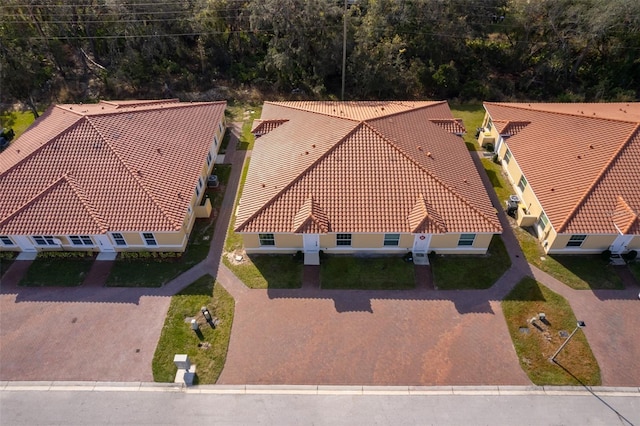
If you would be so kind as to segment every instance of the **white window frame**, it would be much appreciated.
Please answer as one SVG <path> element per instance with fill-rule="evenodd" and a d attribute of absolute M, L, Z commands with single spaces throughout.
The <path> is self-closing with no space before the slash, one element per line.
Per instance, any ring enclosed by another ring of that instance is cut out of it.
<path fill-rule="evenodd" d="M 74 246 L 94 246 L 94 244 L 90 236 L 86 235 L 68 235 L 69 239 Z"/>
<path fill-rule="evenodd" d="M 566 247 L 581 247 L 585 240 L 586 240 L 587 236 L 586 234 L 573 234 L 575 235 L 571 235 L 570 239 L 567 242 Z"/>
<path fill-rule="evenodd" d="M 262 233 L 258 234 L 260 246 L 275 246 L 275 237 L 273 233 Z"/>
<path fill-rule="evenodd" d="M 55 238 L 51 235 L 32 235 L 31 238 L 34 241 L 35 245 L 42 247 L 51 246 L 59 246 L 59 244 L 57 243 Z M 41 240 L 42 242 L 38 241 Z"/>
<path fill-rule="evenodd" d="M 115 245 L 115 246 L 120 247 L 125 247 L 128 245 L 122 233 L 116 232 L 112 232 L 111 234 L 111 238 Z M 119 243 L 119 240 L 121 240 L 122 244 Z"/>
<path fill-rule="evenodd" d="M 512 158 L 512 154 L 509 148 L 507 148 L 506 152 L 505 150 L 505 154 L 503 158 L 503 159 L 507 165 L 509 164 Z"/>
<path fill-rule="evenodd" d="M 473 246 L 477 234 L 465 233 L 464 234 L 460 234 L 459 240 L 457 245 L 460 247 L 461 246 Z"/>
<path fill-rule="evenodd" d="M 528 182 L 524 174 L 522 174 L 517 186 L 520 190 L 522 192 L 524 192 L 528 184 Z"/>
<path fill-rule="evenodd" d="M 94 246 L 93 241 L 90 236 L 86 235 L 69 235 L 69 241 L 71 241 L 71 244 L 75 246 Z"/>
<path fill-rule="evenodd" d="M 214 145 L 217 147 L 219 143 L 217 136 L 218 135 L 214 135 Z"/>
<path fill-rule="evenodd" d="M 350 233 L 339 233 L 337 234 L 336 235 L 336 246 L 351 246 L 352 244 L 352 234 Z"/>
<path fill-rule="evenodd" d="M 142 232 L 141 235 L 145 243 L 145 246 L 156 247 L 158 246 L 157 240 L 155 238 L 154 234 L 151 232 Z"/>
<path fill-rule="evenodd" d="M 11 238 L 7 235 L 0 235 L 0 245 L 5 246 L 14 246 L 16 245 Z"/>
<path fill-rule="evenodd" d="M 197 199 L 200 195 L 204 184 L 203 178 L 200 176 L 198 179 L 198 183 L 196 187 L 196 195 Z"/>
<path fill-rule="evenodd" d="M 384 246 L 399 246 L 400 234 L 398 233 L 388 233 L 384 235 L 383 247 Z"/>
<path fill-rule="evenodd" d="M 540 216 L 537 221 L 535 226 L 543 232 L 546 228 L 548 226 L 549 222 L 548 218 L 544 211 L 540 213 Z"/>

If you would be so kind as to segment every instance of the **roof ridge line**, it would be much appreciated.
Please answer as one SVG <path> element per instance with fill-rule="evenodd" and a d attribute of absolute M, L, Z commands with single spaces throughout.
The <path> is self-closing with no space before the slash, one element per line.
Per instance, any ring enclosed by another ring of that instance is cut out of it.
<path fill-rule="evenodd" d="M 373 131 L 410 161 L 427 174 L 436 182 L 450 192 L 473 210 L 479 214 L 491 223 L 492 222 L 491 218 L 478 209 L 464 197 L 453 187 L 445 183 L 430 171 L 426 169 L 419 163 L 415 159 L 408 155 L 405 151 L 401 149 L 393 142 L 379 133 L 376 129 L 372 128 L 368 123 L 363 123 L 373 130 Z"/>
<path fill-rule="evenodd" d="M 620 146 L 614 153 L 610 159 L 604 166 L 600 172 L 599 172 L 594 180 L 589 186 L 581 198 L 558 228 L 558 232 L 564 231 L 569 222 L 573 218 L 600 181 L 605 173 L 611 168 L 612 164 L 619 156 L 621 152 L 630 142 L 636 133 L 640 132 L 640 123 L 637 123 L 633 130 Z"/>
<path fill-rule="evenodd" d="M 70 125 L 54 136 L 48 139 L 43 143 L 42 143 L 26 155 L 20 160 L 14 163 L 0 174 L 8 173 L 20 165 L 33 155 L 51 144 L 63 135 L 69 132 L 81 123 L 83 119 L 87 118 L 81 114 L 76 114 L 80 118 Z M 34 124 L 32 123 L 27 130 Z M 54 105 L 55 108 L 59 105 Z"/>
<path fill-rule="evenodd" d="M 570 116 L 594 119 L 603 120 L 614 122 L 625 123 L 631 123 L 635 124 L 639 122 L 636 120 L 625 120 L 606 117 L 595 115 L 588 115 L 569 112 L 550 111 L 538 109 L 528 108 L 518 105 L 514 105 L 506 103 L 494 102 L 483 102 L 483 107 L 485 104 L 499 106 L 527 111 L 533 111 L 535 112 L 551 114 L 563 116 Z M 554 103 L 557 104 L 562 104 L 571 105 L 575 103 Z M 522 102 L 517 104 L 523 104 Z M 598 104 L 597 102 L 592 104 Z M 536 105 L 535 101 L 533 104 Z M 509 121 L 507 120 L 501 120 L 504 121 Z"/>
<path fill-rule="evenodd" d="M 362 122 L 357 122 L 357 124 L 346 134 L 314 161 L 305 169 L 297 175 L 295 179 L 294 179 L 277 192 L 258 209 L 240 224 L 235 227 L 234 230 L 240 229 L 243 225 L 244 226 L 273 204 L 278 196 L 282 194 L 300 180 L 316 165 L 327 157 L 331 153 L 359 128 L 367 123 Z"/>
<path fill-rule="evenodd" d="M 87 120 L 94 129 L 100 136 L 102 140 L 108 147 L 125 169 L 151 201 L 159 210 L 166 219 L 176 228 L 182 226 L 175 222 L 162 206 L 150 192 L 140 179 L 138 173 L 131 168 L 127 162 L 123 159 L 115 148 L 93 123 L 87 116 Z"/>
<path fill-rule="evenodd" d="M 426 105 L 423 105 L 406 110 L 402 111 L 399 111 L 373 118 L 363 120 L 361 121 L 366 122 L 378 120 L 385 119 L 397 116 L 403 114 L 407 113 L 411 113 L 432 107 L 436 105 L 440 105 L 448 102 L 445 100 L 440 101 L 433 101 L 434 103 Z M 407 105 L 402 102 L 395 102 L 398 104 L 403 106 Z M 417 102 L 429 102 L 427 101 L 414 101 Z M 450 120 L 455 120 L 454 116 Z M 426 119 L 430 121 L 432 119 Z"/>
<path fill-rule="evenodd" d="M 66 171 L 58 178 L 40 192 L 35 195 L 16 210 L 10 214 L 0 221 L 0 226 L 6 223 L 11 219 L 24 210 L 32 205 L 36 201 L 51 191 L 54 187 L 58 186 L 61 182 L 65 180 L 66 176 Z"/>
<path fill-rule="evenodd" d="M 93 220 L 99 227 L 102 232 L 106 233 L 108 230 L 107 224 L 104 220 L 99 214 L 98 210 L 91 204 L 84 193 L 84 189 L 78 184 L 75 178 L 67 173 L 62 176 L 70 186 L 73 192 L 74 192 Z"/>
<path fill-rule="evenodd" d="M 154 111 L 159 111 L 172 109 L 191 108 L 209 105 L 213 105 L 224 102 L 226 101 L 207 101 L 205 102 L 191 102 L 187 103 L 177 102 L 162 102 L 152 103 L 141 107 L 137 107 L 133 105 L 129 106 L 126 105 L 118 106 L 111 110 L 93 113 L 81 114 L 82 116 L 87 118 L 92 117 L 100 117 L 116 115 L 139 113 Z"/>
<path fill-rule="evenodd" d="M 300 107 L 290 105 L 286 105 L 285 102 L 296 102 L 294 101 L 287 101 L 279 102 L 269 101 L 265 101 L 265 105 L 267 103 L 274 105 L 310 113 L 327 117 L 341 119 L 359 123 L 364 120 L 360 120 L 352 118 L 333 115 L 319 111 L 315 111 L 307 109 Z M 338 101 L 327 101 L 330 102 L 340 102 Z M 308 101 L 311 102 L 320 102 L 318 101 Z"/>

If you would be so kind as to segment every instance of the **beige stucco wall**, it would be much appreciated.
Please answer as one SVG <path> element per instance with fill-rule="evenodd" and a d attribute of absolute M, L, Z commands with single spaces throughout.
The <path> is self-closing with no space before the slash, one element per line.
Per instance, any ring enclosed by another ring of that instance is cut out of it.
<path fill-rule="evenodd" d="M 587 252 L 596 253 L 600 253 L 608 249 L 615 240 L 617 236 L 615 235 L 588 235 L 580 247 L 565 247 L 570 238 L 574 234 L 558 234 L 554 240 L 548 252 L 552 254 L 555 253 L 578 254 Z"/>
<path fill-rule="evenodd" d="M 439 235 L 433 235 L 430 242 L 430 246 L 429 250 L 436 250 L 436 252 L 438 248 L 456 248 L 459 240 L 459 234 L 441 234 Z"/>
<path fill-rule="evenodd" d="M 460 234 L 447 234 L 443 235 L 434 235 L 431 240 L 429 250 L 442 254 L 481 254 L 485 253 L 494 235 L 495 234 L 476 234 L 473 245 L 469 246 L 458 246 Z"/>
<path fill-rule="evenodd" d="M 295 248 L 299 250 L 303 249 L 303 236 L 300 234 L 276 234 L 274 236 L 276 243 L 277 247 L 282 247 Z"/>
<path fill-rule="evenodd" d="M 640 235 L 636 235 L 638 236 L 634 236 L 630 243 L 627 245 L 627 249 L 629 250 L 633 250 L 640 251 Z"/>
<path fill-rule="evenodd" d="M 399 246 L 384 246 L 384 233 L 376 234 L 362 234 L 352 233 L 352 246 L 336 246 L 336 234 L 325 234 L 319 236 L 320 249 L 332 253 L 351 253 L 355 252 L 366 253 L 396 253 L 409 251 L 413 248 L 414 234 L 400 234 Z M 472 254 L 485 253 L 494 234 L 476 234 L 473 246 L 458 246 L 460 234 L 447 234 L 445 235 L 434 235 L 431 240 L 429 251 L 463 254 Z M 302 235 L 290 234 L 274 234 L 275 246 L 260 246 L 258 234 L 242 234 L 244 247 L 247 252 L 279 253 L 286 252 L 294 252 L 303 249 L 303 240 Z"/>

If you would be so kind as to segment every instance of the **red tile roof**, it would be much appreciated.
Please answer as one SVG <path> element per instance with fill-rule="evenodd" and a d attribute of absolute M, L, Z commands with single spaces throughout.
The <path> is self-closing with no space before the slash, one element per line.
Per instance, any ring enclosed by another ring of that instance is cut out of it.
<path fill-rule="evenodd" d="M 282 124 L 288 120 L 265 120 L 255 119 L 253 125 L 253 127 L 251 131 L 254 135 L 259 136 L 265 134 L 278 127 Z"/>
<path fill-rule="evenodd" d="M 84 105 L 57 105 L 52 107 L 0 155 L 0 234 L 96 234 L 111 231 L 174 231 L 180 229 L 199 176 L 219 124 L 224 118 L 225 102 L 205 103 L 181 103 L 174 100 L 158 101 L 123 101 Z"/>
<path fill-rule="evenodd" d="M 470 232 L 500 232 L 501 228 L 469 153 L 462 139 L 444 129 L 458 130 L 459 123 L 453 118 L 446 102 L 284 102 L 264 104 L 262 120 L 289 120 L 256 141 L 236 221 L 237 232 L 323 233 L 328 232 Z"/>
<path fill-rule="evenodd" d="M 637 221 L 626 222 L 621 216 L 621 198 L 630 214 L 637 215 L 640 210 L 640 182 L 637 177 L 640 169 L 640 103 L 586 104 L 527 104 L 485 103 L 485 107 L 493 121 L 530 122 L 506 140 L 514 158 L 522 170 L 528 182 L 557 232 L 578 234 L 617 233 L 617 223 L 625 225 L 630 233 L 640 233 L 640 227 Z"/>

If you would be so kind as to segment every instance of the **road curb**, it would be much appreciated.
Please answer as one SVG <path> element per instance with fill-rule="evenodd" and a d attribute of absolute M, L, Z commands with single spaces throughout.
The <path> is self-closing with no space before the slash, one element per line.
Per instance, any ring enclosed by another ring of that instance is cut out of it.
<path fill-rule="evenodd" d="M 443 395 L 478 396 L 520 396 L 545 395 L 583 396 L 587 395 L 640 397 L 640 387 L 593 387 L 589 388 L 565 386 L 382 386 L 360 385 L 204 385 L 188 386 L 172 383 L 139 382 L 51 381 L 0 381 L 0 391 L 76 391 L 99 392 L 109 391 L 132 392 L 181 392 L 193 394 L 227 394 L 246 395 L 255 394 L 304 395 L 338 395 L 433 396 Z"/>

